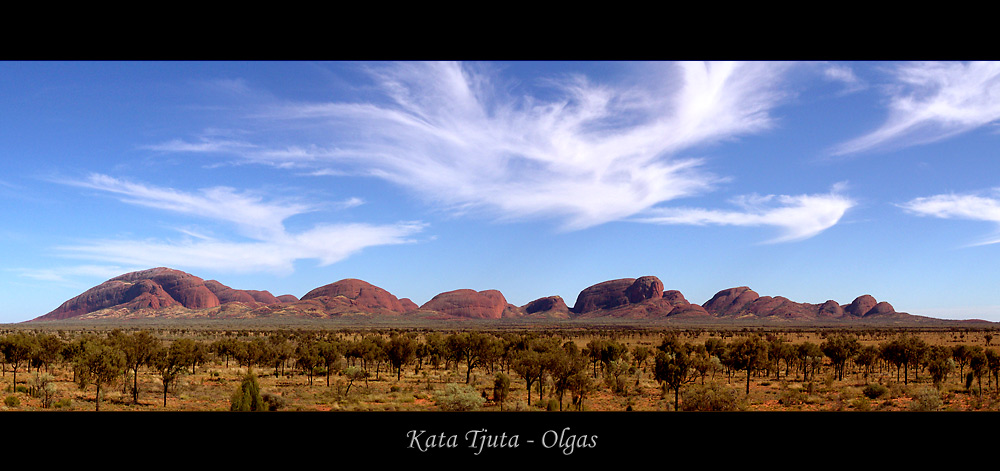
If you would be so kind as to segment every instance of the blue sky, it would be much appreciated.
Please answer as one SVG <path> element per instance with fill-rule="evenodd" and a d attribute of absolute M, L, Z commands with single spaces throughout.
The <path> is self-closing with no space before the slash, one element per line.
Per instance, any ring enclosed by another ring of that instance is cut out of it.
<path fill-rule="evenodd" d="M 933 317 L 1000 321 L 998 262 L 1000 258 L 1000 135 L 1000 63 L 820 62 L 489 62 L 485 63 L 233 62 L 0 62 L 0 322 L 19 322 L 45 314 L 73 296 L 112 277 L 138 269 L 165 265 L 238 288 L 301 296 L 316 287 L 345 278 L 360 278 L 422 305 L 437 293 L 461 288 L 498 289 L 517 306 L 547 295 L 561 295 L 570 306 L 581 289 L 604 280 L 654 275 L 699 305 L 723 288 L 747 285 L 759 293 L 817 304 L 831 298 L 843 304 L 867 293 L 899 310 Z"/>

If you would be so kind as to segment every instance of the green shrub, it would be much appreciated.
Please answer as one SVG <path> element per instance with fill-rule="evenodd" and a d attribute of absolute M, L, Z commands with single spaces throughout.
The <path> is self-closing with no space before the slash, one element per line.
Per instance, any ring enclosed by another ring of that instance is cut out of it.
<path fill-rule="evenodd" d="M 262 400 L 268 411 L 276 411 L 286 406 L 286 400 L 282 396 L 270 393 L 271 392 L 264 392 L 261 396 Z"/>
<path fill-rule="evenodd" d="M 711 383 L 707 385 L 698 385 L 685 389 L 682 393 L 681 411 L 733 411 L 744 410 L 746 407 L 741 395 L 734 389 L 728 388 L 715 383 Z"/>
<path fill-rule="evenodd" d="M 889 389 L 885 386 L 880 384 L 869 384 L 863 389 L 862 394 L 867 397 L 871 399 L 876 399 L 881 397 L 888 393 Z"/>
<path fill-rule="evenodd" d="M 10 395 L 5 397 L 4 402 L 7 407 L 11 408 L 15 408 L 20 406 L 20 399 L 16 396 Z"/>
<path fill-rule="evenodd" d="M 778 401 L 781 404 L 785 406 L 803 404 L 807 399 L 807 395 L 804 390 L 793 388 L 788 388 L 781 391 Z"/>
<path fill-rule="evenodd" d="M 231 397 L 231 411 L 238 411 L 242 412 L 251 411 L 266 411 L 267 409 L 262 397 L 256 375 L 252 372 L 248 372 L 244 377 L 239 388 L 235 391 Z"/>
<path fill-rule="evenodd" d="M 918 389 L 913 396 L 913 400 L 910 405 L 910 410 L 919 412 L 934 411 L 938 410 L 942 404 L 941 393 L 934 388 L 928 387 Z"/>
<path fill-rule="evenodd" d="M 54 407 L 58 409 L 67 408 L 73 407 L 72 406 L 72 399 L 70 398 L 65 398 L 55 402 Z"/>
<path fill-rule="evenodd" d="M 869 399 L 864 397 L 856 397 L 851 402 L 852 407 L 857 411 L 866 412 L 871 410 L 871 403 Z"/>
<path fill-rule="evenodd" d="M 472 387 L 462 384 L 456 384 L 452 383 L 447 385 L 444 391 L 435 396 L 435 401 L 442 410 L 451 411 L 471 411 L 479 409 L 485 403 L 485 399 Z"/>

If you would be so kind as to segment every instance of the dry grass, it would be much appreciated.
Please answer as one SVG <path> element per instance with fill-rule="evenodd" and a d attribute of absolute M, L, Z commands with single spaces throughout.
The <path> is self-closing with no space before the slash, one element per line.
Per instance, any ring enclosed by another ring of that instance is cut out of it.
<path fill-rule="evenodd" d="M 311 386 L 306 376 L 290 368 L 277 377 L 268 369 L 257 370 L 262 391 L 280 397 L 285 411 L 407 411 L 440 410 L 434 399 L 450 383 L 465 384 L 465 369 L 424 368 L 416 375 L 411 364 L 399 380 L 383 366 L 378 378 L 356 381 L 347 391 L 348 379 L 335 374 L 331 376 L 329 387 L 324 376 L 315 377 Z M 867 382 L 888 385 L 889 391 L 884 397 L 870 399 L 861 394 L 866 382 L 857 372 L 851 372 L 841 381 L 835 381 L 825 370 L 811 382 L 803 382 L 799 373 L 779 377 L 752 377 L 749 396 L 744 393 L 746 377 L 742 371 L 733 375 L 731 384 L 725 373 L 720 372 L 704 379 L 737 390 L 750 411 L 910 411 L 919 388 L 933 387 L 926 371 L 906 385 L 896 381 L 896 373 L 893 369 L 877 371 Z M 164 407 L 161 381 L 149 371 L 141 371 L 139 404 L 132 404 L 130 391 L 125 390 L 121 381 L 102 390 L 101 411 L 224 411 L 230 408 L 229 396 L 237 388 L 246 369 L 217 362 L 197 367 L 196 373 L 181 375 L 169 392 Z M 28 393 L 37 372 L 19 369 L 17 389 L 13 387 L 10 367 L 0 378 L 0 410 L 34 411 L 39 410 L 91 411 L 95 409 L 95 389 L 92 385 L 82 390 L 73 382 L 72 371 L 58 364 L 50 372 L 54 377 L 55 388 L 51 406 L 44 409 L 41 398 Z M 629 377 L 625 393 L 615 394 L 598 378 L 594 380 L 597 387 L 585 400 L 585 411 L 668 411 L 673 409 L 673 392 L 664 395 L 652 375 L 652 361 L 647 361 L 644 369 Z M 961 411 L 1000 411 L 1000 395 L 996 385 L 984 378 L 982 396 L 976 387 L 967 392 L 956 371 L 940 389 L 940 410 Z M 532 391 L 529 405 L 524 381 L 511 372 L 511 393 L 503 409 L 507 411 L 543 410 L 553 394 L 547 389 L 541 402 L 537 389 Z M 914 333 L 930 344 L 949 345 L 960 343 L 986 346 L 985 332 L 934 331 Z M 486 398 L 492 398 L 493 374 L 483 369 L 475 369 L 469 385 Z M 637 345 L 658 346 L 662 333 L 632 333 L 619 336 L 617 340 L 631 346 Z M 777 334 L 793 343 L 809 342 L 822 343 L 824 333 L 820 331 L 800 331 Z M 684 342 L 701 343 L 718 332 L 690 332 L 682 334 Z M 877 344 L 893 337 L 887 333 L 860 336 L 862 344 Z M 487 400 L 482 410 L 500 410 L 499 405 Z M 572 338 L 582 348 L 590 337 L 584 335 Z M 570 410 L 568 393 L 562 407 Z"/>

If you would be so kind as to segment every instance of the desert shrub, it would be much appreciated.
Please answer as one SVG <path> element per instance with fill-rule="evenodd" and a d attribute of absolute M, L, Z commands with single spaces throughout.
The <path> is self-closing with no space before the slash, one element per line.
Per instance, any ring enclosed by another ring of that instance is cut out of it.
<path fill-rule="evenodd" d="M 54 407 L 58 409 L 67 408 L 73 407 L 72 406 L 72 399 L 70 398 L 64 398 L 54 403 Z"/>
<path fill-rule="evenodd" d="M 856 397 L 851 401 L 851 405 L 856 411 L 866 412 L 871 410 L 871 402 L 869 398 L 863 397 Z"/>
<path fill-rule="evenodd" d="M 865 386 L 862 392 L 865 396 L 871 399 L 876 399 L 881 397 L 887 394 L 889 390 L 886 386 L 879 384 L 870 384 Z"/>
<path fill-rule="evenodd" d="M 559 411 L 559 401 L 553 398 L 550 398 L 547 403 L 546 406 L 546 410 L 550 412 L 555 411 Z"/>
<path fill-rule="evenodd" d="M 913 396 L 913 400 L 910 405 L 910 410 L 922 412 L 938 410 L 942 404 L 942 400 L 939 391 L 934 388 L 928 387 L 924 387 L 916 391 Z"/>
<path fill-rule="evenodd" d="M 10 395 L 5 397 L 4 402 L 5 405 L 10 408 L 15 408 L 20 406 L 20 399 L 16 396 Z"/>
<path fill-rule="evenodd" d="M 781 404 L 785 406 L 803 404 L 807 398 L 806 392 L 795 388 L 788 388 L 781 391 L 778 401 Z"/>
<path fill-rule="evenodd" d="M 462 384 L 457 384 L 453 383 L 447 385 L 444 391 L 435 396 L 435 401 L 442 410 L 451 411 L 460 411 L 460 412 L 477 410 L 485 403 L 485 399 L 472 387 Z"/>
<path fill-rule="evenodd" d="M 231 395 L 231 411 L 238 411 L 242 412 L 253 411 L 266 411 L 267 409 L 264 403 L 256 375 L 252 372 L 248 372 L 244 377 L 239 388 Z"/>
<path fill-rule="evenodd" d="M 55 383 L 53 383 L 54 377 L 50 374 L 45 373 L 35 374 L 33 389 L 33 397 L 41 398 L 41 404 L 43 408 L 48 408 L 52 405 L 56 391 Z"/>
<path fill-rule="evenodd" d="M 742 399 L 742 395 L 738 394 L 736 390 L 722 386 L 716 383 L 711 383 L 707 385 L 698 385 L 685 389 L 682 394 L 681 410 L 688 411 L 733 411 L 744 410 L 746 406 Z"/>
<path fill-rule="evenodd" d="M 268 411 L 276 411 L 286 406 L 286 400 L 282 396 L 270 393 L 271 392 L 264 392 L 261 396 L 264 404 Z"/>

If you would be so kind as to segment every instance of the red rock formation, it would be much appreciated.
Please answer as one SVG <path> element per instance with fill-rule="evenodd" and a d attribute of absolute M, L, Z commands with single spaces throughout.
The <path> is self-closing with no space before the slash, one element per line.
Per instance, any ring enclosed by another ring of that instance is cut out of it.
<path fill-rule="evenodd" d="M 483 319 L 499 319 L 503 317 L 514 317 L 520 315 L 520 309 L 515 306 L 510 305 L 499 291 L 495 290 L 476 291 L 471 289 L 460 289 L 439 294 L 420 307 L 421 310 L 436 311 L 444 315 L 453 317 Z"/>
<path fill-rule="evenodd" d="M 818 307 L 817 316 L 819 317 L 838 318 L 844 316 L 844 309 L 840 304 L 833 300 L 828 300 Z"/>
<path fill-rule="evenodd" d="M 521 308 L 525 315 L 536 317 L 559 318 L 569 318 L 570 311 L 568 307 L 560 296 L 550 296 L 534 300 L 523 306 Z"/>
<path fill-rule="evenodd" d="M 205 286 L 218 298 L 219 302 L 223 304 L 231 302 L 240 302 L 248 304 L 253 304 L 257 302 L 250 294 L 244 291 L 231 288 L 215 280 L 209 280 L 204 282 Z"/>
<path fill-rule="evenodd" d="M 845 316 L 862 317 L 866 315 L 871 310 L 876 306 L 877 302 L 873 296 L 866 294 L 855 299 L 850 305 L 842 306 L 844 311 Z"/>
<path fill-rule="evenodd" d="M 147 308 L 157 309 L 181 305 L 192 309 L 219 306 L 218 298 L 206 287 L 202 279 L 180 271 L 163 268 L 154 268 L 115 277 L 65 302 L 56 309 L 36 319 L 39 320 L 52 320 L 72 318 L 102 309 L 119 306 L 130 309 Z"/>
<path fill-rule="evenodd" d="M 342 297 L 353 301 L 354 305 L 363 310 L 383 309 L 397 313 L 402 313 L 408 310 L 395 296 L 383 289 L 361 280 L 353 279 L 345 279 L 315 289 L 303 296 L 300 301 L 305 301 L 325 296 L 333 298 Z"/>
<path fill-rule="evenodd" d="M 663 297 L 664 285 L 656 276 L 644 276 L 637 279 L 626 289 L 625 294 L 629 302 L 633 304 L 639 303 L 646 300 L 653 299 L 659 299 Z"/>
<path fill-rule="evenodd" d="M 891 314 L 895 313 L 893 306 L 887 302 L 882 301 L 878 303 L 871 309 L 865 313 L 865 317 Z"/>
<path fill-rule="evenodd" d="M 250 290 L 241 290 L 250 295 L 256 302 L 264 304 L 272 304 L 281 302 L 280 300 L 268 291 Z"/>
<path fill-rule="evenodd" d="M 818 304 L 799 303 L 780 296 L 762 296 L 745 286 L 720 291 L 703 305 L 692 304 L 677 290 L 664 291 L 663 283 L 655 276 L 611 280 L 593 285 L 580 292 L 571 310 L 560 296 L 541 297 L 520 308 L 509 303 L 498 290 L 477 291 L 462 289 L 439 294 L 421 307 L 408 298 L 398 299 L 386 290 L 357 279 L 346 279 L 312 290 L 300 300 L 292 295 L 274 296 L 267 291 L 233 289 L 215 280 L 206 281 L 187 273 L 166 268 L 155 268 L 118 276 L 90 289 L 35 320 L 54 320 L 85 316 L 89 318 L 190 317 L 227 318 L 284 316 L 322 318 L 349 316 L 394 315 L 417 311 L 425 318 L 454 319 L 458 318 L 493 319 L 528 316 L 535 318 L 564 319 L 570 318 L 683 319 L 726 317 L 804 320 L 846 320 L 877 317 L 887 320 L 910 319 L 918 317 L 896 312 L 888 302 L 878 302 L 870 295 L 860 296 L 846 306 L 831 300 Z"/>
<path fill-rule="evenodd" d="M 592 311 L 604 309 L 609 309 L 625 305 L 629 303 L 628 296 L 626 292 L 636 280 L 631 278 L 612 280 L 596 284 L 589 287 L 580 292 L 572 311 L 577 314 L 583 314 Z"/>
<path fill-rule="evenodd" d="M 58 308 L 49 313 L 38 318 L 38 320 L 66 319 L 109 308 L 132 310 L 180 307 L 195 310 L 217 307 L 225 303 L 238 302 L 251 305 L 278 303 L 278 299 L 266 291 L 236 290 L 214 280 L 206 281 L 196 276 L 177 270 L 160 267 L 121 275 L 105 282 L 64 303 Z"/>
<path fill-rule="evenodd" d="M 716 316 L 735 316 L 741 314 L 746 305 L 757 299 L 759 295 L 748 287 L 744 286 L 720 291 L 707 302 L 703 306 L 708 312 Z"/>
<path fill-rule="evenodd" d="M 169 296 L 188 309 L 199 309 L 220 306 L 219 300 L 205 284 L 204 280 L 196 276 L 177 270 L 162 267 L 129 273 L 112 279 L 111 281 L 135 282 L 143 279 L 147 279 L 159 284 Z"/>
<path fill-rule="evenodd" d="M 408 312 L 418 310 L 419 306 L 409 298 L 402 298 L 398 300 L 405 310 L 404 312 Z"/>

